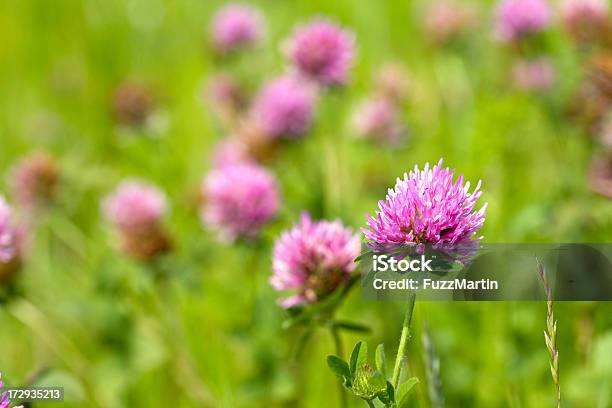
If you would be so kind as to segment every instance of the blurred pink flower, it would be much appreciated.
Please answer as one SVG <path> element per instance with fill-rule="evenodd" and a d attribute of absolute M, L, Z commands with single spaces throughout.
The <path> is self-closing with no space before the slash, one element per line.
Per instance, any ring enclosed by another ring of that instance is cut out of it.
<path fill-rule="evenodd" d="M 59 180 L 59 170 L 54 157 L 47 153 L 41 152 L 36 152 L 27 156 L 17 163 L 10 173 L 10 184 L 12 196 L 15 203 L 22 207 L 32 209 L 49 202 L 54 198 L 57 188 Z"/>
<path fill-rule="evenodd" d="M 116 190 L 104 200 L 103 205 L 104 214 L 109 221 L 120 228 L 130 228 L 152 223 L 158 223 L 166 213 L 167 209 L 167 203 L 166 198 L 163 193 L 153 186 L 139 181 L 127 181 L 120 184 Z"/>
<path fill-rule="evenodd" d="M 496 20 L 496 33 L 499 39 L 506 42 L 510 42 L 519 40 L 525 36 L 537 33 L 543 30 L 550 25 L 552 18 L 552 12 L 546 0 L 501 0 L 497 9 Z"/>
<path fill-rule="evenodd" d="M 285 76 L 268 82 L 256 98 L 253 109 L 253 114 L 265 133 L 272 138 L 282 137 L 293 138 L 304 135 L 311 127 L 314 112 L 315 92 L 311 87 L 290 76 Z"/>
<path fill-rule="evenodd" d="M 257 235 L 262 227 L 267 223 L 277 214 L 280 199 L 277 182 L 273 175 L 265 169 L 252 163 L 243 163 L 234 165 L 228 165 L 212 170 L 205 179 L 202 185 L 202 194 L 204 201 L 201 211 L 201 218 L 206 225 L 218 232 L 221 239 L 230 241 L 243 237 L 251 238 Z"/>
<path fill-rule="evenodd" d="M 459 1 L 451 0 L 436 0 L 428 5 L 425 11 L 424 21 L 425 29 L 429 37 L 438 43 L 445 43 L 455 38 L 460 35 L 474 23 L 475 19 L 475 10 Z"/>
<path fill-rule="evenodd" d="M 255 45 L 261 40 L 264 34 L 264 21 L 263 17 L 259 11 L 252 7 L 244 4 L 230 4 L 221 8 L 214 17 L 211 26 L 211 37 L 213 45 L 219 53 L 227 53 Z"/>
<path fill-rule="evenodd" d="M 299 73 L 325 86 L 341 85 L 347 82 L 348 72 L 353 62 L 354 56 L 354 34 L 344 30 L 338 26 L 324 19 L 318 19 L 305 26 L 298 27 L 293 36 L 288 42 L 287 53 L 293 65 Z"/>
<path fill-rule="evenodd" d="M 136 181 L 127 181 L 120 184 L 118 188 L 109 196 L 105 199 L 102 206 L 104 214 L 108 221 L 118 228 L 120 236 L 120 247 L 123 252 L 132 257 L 143 260 L 147 260 L 168 251 L 171 245 L 168 237 L 162 226 L 162 219 L 167 211 L 167 203 L 165 195 L 155 187 L 145 183 Z"/>
<path fill-rule="evenodd" d="M 12 217 L 12 210 L 2 196 L 0 196 L 0 263 L 7 263 L 19 255 L 19 234 Z"/>
<path fill-rule="evenodd" d="M 411 89 L 411 81 L 410 76 L 405 66 L 398 62 L 386 62 L 376 72 L 374 80 L 377 93 L 381 96 L 397 103 L 404 102 L 408 99 Z"/>
<path fill-rule="evenodd" d="M 608 4 L 606 0 L 565 0 L 562 1 L 560 10 L 563 21 L 569 25 L 573 25 L 579 23 L 599 22 L 607 19 L 608 11 Z"/>
<path fill-rule="evenodd" d="M 362 103 L 354 112 L 352 118 L 352 126 L 354 131 L 359 137 L 369 139 L 389 145 L 396 146 L 400 144 L 406 134 L 406 129 L 401 120 L 397 105 L 388 99 L 379 97 L 374 97 Z"/>
<path fill-rule="evenodd" d="M 362 230 L 370 244 L 374 246 L 381 244 L 434 244 L 449 245 L 462 244 L 472 239 L 484 223 L 484 215 L 486 204 L 477 211 L 473 208 L 481 194 L 479 182 L 473 192 L 469 192 L 470 182 L 464 184 L 462 174 L 453 182 L 455 172 L 442 167 L 442 159 L 430 170 L 428 162 L 422 171 L 417 166 L 408 174 L 404 174 L 404 180 L 398 178 L 394 189 L 390 189 L 385 200 L 378 203 L 379 209 L 374 217 L 368 216 L 367 227 Z"/>
<path fill-rule="evenodd" d="M 544 91 L 550 89 L 553 85 L 556 78 L 556 73 L 553 63 L 547 58 L 541 57 L 534 59 L 521 59 L 516 61 L 512 69 L 512 74 L 515 85 L 521 89 L 529 91 Z"/>
<path fill-rule="evenodd" d="M 285 299 L 280 303 L 283 307 L 288 308 L 303 304 L 313 303 L 326 297 L 347 281 L 356 266 L 353 260 L 360 254 L 360 237 L 352 231 L 344 227 L 340 221 L 312 221 L 308 214 L 303 214 L 300 223 L 288 231 L 284 232 L 276 242 L 273 254 L 273 275 L 270 280 L 271 285 L 278 291 L 288 290 L 298 292 L 294 295 Z"/>
<path fill-rule="evenodd" d="M 117 120 L 120 124 L 128 126 L 139 127 L 144 126 L 152 114 L 154 109 L 154 100 L 153 95 L 149 88 L 142 84 L 129 81 L 123 81 L 115 90 L 113 103 L 114 111 Z"/>
<path fill-rule="evenodd" d="M 564 24 L 568 31 L 578 40 L 588 39 L 596 35 L 605 27 L 608 22 L 608 4 L 606 0 L 564 0 L 561 4 L 560 11 L 561 17 Z"/>
<path fill-rule="evenodd" d="M 12 210 L 1 195 L 0 197 L 0 284 L 9 281 L 19 269 L 23 250 L 24 236 L 25 230 L 21 227 L 17 226 L 14 222 Z"/>

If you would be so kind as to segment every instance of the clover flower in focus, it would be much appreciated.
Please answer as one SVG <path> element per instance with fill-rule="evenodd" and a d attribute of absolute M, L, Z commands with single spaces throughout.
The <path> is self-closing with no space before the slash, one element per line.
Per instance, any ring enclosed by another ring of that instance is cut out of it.
<path fill-rule="evenodd" d="M 354 260 L 360 253 L 360 236 L 347 228 L 339 221 L 313 221 L 308 214 L 303 214 L 299 223 L 290 230 L 283 233 L 276 242 L 273 253 L 273 275 L 270 280 L 271 285 L 278 291 L 292 291 L 296 294 L 281 301 L 281 305 L 286 308 L 313 303 L 323 299 L 349 280 L 356 266 Z"/>
<path fill-rule="evenodd" d="M 293 36 L 287 44 L 287 54 L 294 68 L 302 75 L 324 86 L 344 85 L 348 78 L 348 72 L 352 65 L 355 51 L 354 34 L 343 29 L 328 20 L 318 19 L 304 26 L 298 27 Z"/>
<path fill-rule="evenodd" d="M 103 200 L 102 209 L 106 218 L 119 232 L 121 250 L 128 255 L 141 260 L 148 260 L 166 252 L 170 249 L 170 240 L 162 224 L 163 218 L 167 211 L 167 201 L 165 195 L 154 186 L 138 181 L 125 181 L 118 186 L 116 190 Z"/>
<path fill-rule="evenodd" d="M 551 24 L 552 16 L 552 12 L 546 0 L 501 0 L 496 12 L 496 33 L 499 39 L 505 42 L 513 42 L 522 39 L 527 36 L 539 33 Z"/>
<path fill-rule="evenodd" d="M 36 152 L 24 158 L 15 165 L 10 174 L 10 180 L 11 194 L 15 203 L 24 208 L 31 209 L 35 209 L 44 205 L 52 201 L 56 194 L 59 181 L 59 170 L 55 158 L 48 153 L 40 152 Z"/>
<path fill-rule="evenodd" d="M 211 171 L 204 180 L 201 189 L 203 200 L 201 211 L 201 217 L 204 224 L 217 231 L 221 239 L 230 241 L 240 238 L 252 238 L 256 236 L 264 225 L 270 221 L 278 212 L 280 202 L 278 185 L 274 176 L 267 170 L 253 163 L 241 163 L 233 165 L 229 165 L 217 168 Z"/>
<path fill-rule="evenodd" d="M 314 89 L 290 76 L 286 76 L 271 81 L 266 84 L 254 102 L 253 113 L 255 119 L 261 126 L 263 130 L 269 137 L 276 138 L 280 137 L 295 138 L 304 135 L 310 128 L 313 120 L 315 97 Z"/>
<path fill-rule="evenodd" d="M 403 179 L 398 178 L 394 188 L 389 190 L 385 200 L 378 203 L 379 210 L 374 216 L 368 216 L 366 228 L 362 228 L 369 245 L 374 248 L 387 245 L 405 245 L 432 244 L 439 247 L 465 244 L 472 240 L 484 223 L 485 204 L 479 210 L 475 209 L 476 202 L 481 195 L 480 181 L 470 194 L 470 182 L 464 183 L 462 174 L 454 181 L 455 172 L 442 167 L 442 158 L 435 167 L 429 168 L 428 162 L 422 171 L 416 166 L 409 174 L 405 173 Z"/>
<path fill-rule="evenodd" d="M 263 17 L 259 11 L 252 7 L 242 4 L 229 4 L 220 9 L 214 17 L 210 29 L 210 34 L 212 43 L 216 51 L 221 54 L 225 54 L 242 49 L 254 46 L 260 42 L 263 37 L 265 29 Z"/>
<path fill-rule="evenodd" d="M 556 76 L 556 71 L 551 61 L 547 58 L 543 57 L 532 59 L 520 59 L 513 65 L 512 72 L 513 81 L 518 88 L 527 91 L 544 91 L 548 90 L 553 86 Z"/>
<path fill-rule="evenodd" d="M 353 114 L 351 123 L 354 131 L 358 137 L 364 138 L 379 142 L 392 146 L 397 146 L 402 142 L 406 134 L 406 129 L 401 120 L 399 110 L 395 103 L 385 98 L 375 97 L 365 101 L 357 108 Z"/>
<path fill-rule="evenodd" d="M 22 232 L 14 222 L 12 210 L 2 196 L 0 196 L 0 284 L 9 281 L 19 269 L 21 253 Z"/>
<path fill-rule="evenodd" d="M 609 8 L 606 0 L 564 0 L 561 4 L 560 10 L 561 18 L 565 27 L 575 40 L 579 42 L 592 40 L 597 38 L 603 34 L 605 35 L 608 28 L 608 14 Z"/>

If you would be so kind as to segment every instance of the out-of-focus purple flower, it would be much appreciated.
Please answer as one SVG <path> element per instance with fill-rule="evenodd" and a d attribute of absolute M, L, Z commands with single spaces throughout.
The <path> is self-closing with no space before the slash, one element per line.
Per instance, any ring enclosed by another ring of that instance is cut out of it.
<path fill-rule="evenodd" d="M 235 128 L 236 124 L 248 103 L 248 99 L 246 93 L 233 76 L 223 73 L 214 76 L 208 81 L 205 96 L 208 105 L 212 111 L 218 118 L 222 124 L 230 129 Z"/>
<path fill-rule="evenodd" d="M 115 115 L 119 123 L 127 126 L 140 127 L 144 126 L 152 114 L 154 107 L 154 102 L 152 92 L 145 86 L 135 82 L 125 81 L 116 88 L 114 96 L 114 109 Z"/>
<path fill-rule="evenodd" d="M 138 181 L 126 181 L 121 184 L 104 202 L 103 206 L 104 212 L 108 220 L 119 228 L 131 228 L 140 225 L 159 222 L 165 214 L 167 210 L 167 203 L 164 194 L 155 187 Z"/>
<path fill-rule="evenodd" d="M 264 21 L 263 17 L 259 11 L 250 6 L 242 4 L 230 4 L 220 9 L 214 17 L 211 25 L 211 29 L 210 33 L 213 45 L 217 52 L 224 54 L 256 45 L 262 38 L 264 34 Z"/>
<path fill-rule="evenodd" d="M 167 211 L 167 203 L 165 195 L 154 186 L 139 181 L 126 181 L 119 185 L 117 189 L 104 200 L 102 207 L 105 217 L 119 230 L 121 242 L 120 248 L 127 254 L 139 259 L 147 260 L 170 249 L 170 242 L 162 226 L 162 219 Z"/>
<path fill-rule="evenodd" d="M 606 0 L 566 0 L 561 3 L 560 13 L 563 23 L 569 32 L 573 35 L 575 39 L 580 41 L 590 39 L 597 36 L 598 33 L 603 30 L 608 23 L 608 4 Z"/>
<path fill-rule="evenodd" d="M 18 234 L 17 229 L 13 223 L 11 208 L 9 206 L 2 196 L 0 196 L 0 263 L 9 263 L 14 257 L 18 256 L 19 249 L 18 240 Z"/>
<path fill-rule="evenodd" d="M 374 97 L 361 104 L 354 112 L 352 118 L 352 126 L 357 136 L 369 139 L 389 145 L 396 146 L 402 142 L 406 133 L 406 129 L 401 120 L 398 109 L 394 102 L 382 97 Z"/>
<path fill-rule="evenodd" d="M 499 39 L 506 42 L 510 42 L 519 40 L 528 35 L 535 34 L 545 29 L 551 22 L 552 16 L 552 12 L 546 0 L 502 0 L 497 8 L 496 23 L 496 33 Z"/>
<path fill-rule="evenodd" d="M 250 238 L 256 236 L 262 227 L 278 213 L 280 199 L 277 182 L 273 175 L 265 169 L 252 163 L 242 163 L 240 164 L 224 166 L 213 170 L 206 177 L 202 185 L 202 196 L 204 201 L 201 211 L 201 218 L 206 225 L 217 231 L 222 240 L 234 240 L 241 237 Z"/>
<path fill-rule="evenodd" d="M 340 221 L 313 221 L 308 214 L 303 214 L 300 223 L 282 234 L 275 244 L 273 256 L 273 275 L 270 280 L 271 285 L 278 291 L 293 290 L 296 294 L 280 302 L 283 307 L 288 308 L 299 305 L 313 303 L 326 297 L 347 281 L 356 266 L 353 260 L 360 254 L 360 236 L 349 229 L 345 228 Z"/>
<path fill-rule="evenodd" d="M 425 11 L 425 18 L 424 23 L 425 29 L 429 37 L 437 43 L 444 44 L 464 33 L 475 22 L 475 14 L 474 10 L 466 5 L 454 0 L 438 0 L 428 5 Z"/>
<path fill-rule="evenodd" d="M 284 76 L 267 83 L 255 100 L 253 114 L 267 135 L 273 138 L 283 137 L 292 138 L 302 136 L 310 129 L 313 117 L 315 100 L 315 92 L 313 88 L 291 76 Z"/>
<path fill-rule="evenodd" d="M 2 196 L 0 196 L 0 283 L 7 282 L 19 270 L 23 239 L 23 230 L 18 227 L 14 222 L 11 209 Z"/>
<path fill-rule="evenodd" d="M 397 103 L 404 102 L 408 99 L 411 89 L 411 81 L 410 76 L 405 66 L 398 62 L 387 62 L 382 65 L 375 74 L 374 80 L 377 94 L 384 98 L 386 98 Z"/>
<path fill-rule="evenodd" d="M 556 73 L 553 63 L 547 58 L 541 57 L 534 59 L 521 59 L 516 62 L 513 67 L 512 70 L 513 81 L 518 88 L 528 91 L 545 91 L 550 89 L 553 85 L 556 78 Z"/>
<path fill-rule="evenodd" d="M 298 27 L 288 44 L 287 53 L 293 65 L 299 73 L 325 86 L 342 85 L 348 80 L 348 72 L 353 62 L 354 56 L 354 34 L 343 29 L 327 20 L 318 19 L 305 26 Z"/>
<path fill-rule="evenodd" d="M 606 152 L 595 157 L 592 161 L 589 172 L 589 183 L 591 190 L 596 193 L 612 199 L 612 153 Z"/>
<path fill-rule="evenodd" d="M 409 174 L 405 174 L 403 179 L 398 178 L 394 189 L 389 189 L 386 199 L 378 202 L 379 210 L 374 217 L 368 215 L 367 228 L 361 228 L 371 246 L 388 245 L 411 245 L 418 244 L 451 245 L 464 244 L 473 238 L 483 224 L 486 204 L 479 210 L 475 210 L 475 203 L 481 195 L 480 181 L 471 194 L 469 190 L 470 182 L 464 184 L 462 174 L 453 182 L 455 172 L 442 167 L 442 159 L 430 170 L 428 162 L 422 171 L 416 166 Z"/>
<path fill-rule="evenodd" d="M 47 153 L 41 152 L 36 152 L 22 159 L 12 170 L 10 176 L 10 183 L 12 196 L 15 203 L 22 207 L 30 209 L 36 208 L 53 200 L 57 189 L 59 178 L 59 172 L 57 164 L 53 156 Z"/>

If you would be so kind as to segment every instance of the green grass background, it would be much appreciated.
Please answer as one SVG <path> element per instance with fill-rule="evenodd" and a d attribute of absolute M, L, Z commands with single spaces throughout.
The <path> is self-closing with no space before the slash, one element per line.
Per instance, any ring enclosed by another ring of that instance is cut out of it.
<path fill-rule="evenodd" d="M 512 56 L 491 40 L 491 2 L 475 2 L 481 12 L 478 28 L 463 43 L 443 49 L 430 46 L 421 29 L 423 1 L 269 0 L 257 2 L 269 22 L 266 45 L 222 64 L 213 58 L 205 40 L 206 25 L 221 2 L 208 0 L 101 0 L 19 1 L 1 0 L 0 13 L 0 191 L 6 193 L 6 172 L 21 156 L 33 150 L 45 149 L 59 157 L 63 178 L 58 203 L 41 217 L 28 262 L 19 279 L 25 296 L 0 307 L 0 370 L 9 384 L 22 384 L 36 369 L 50 369 L 39 382 L 66 386 L 67 402 L 48 406 L 87 407 L 196 407 L 184 367 L 189 366 L 220 407 L 334 407 L 338 402 L 337 385 L 323 358 L 334 351 L 329 333 L 317 330 L 298 356 L 294 356 L 302 331 L 281 329 L 284 313 L 275 303 L 278 296 L 267 284 L 271 271 L 270 251 L 276 236 L 308 209 L 316 218 L 338 218 L 358 230 L 396 178 L 416 165 L 443 159 L 473 182 L 483 179 L 483 202 L 489 202 L 483 233 L 487 242 L 607 242 L 612 234 L 612 210 L 609 200 L 590 194 L 585 181 L 594 142 L 563 114 L 580 79 L 580 56 L 558 27 L 547 33 L 545 47 L 559 69 L 557 86 L 546 96 L 527 95 L 512 89 L 507 78 Z M 201 101 L 203 80 L 222 69 L 237 74 L 252 88 L 284 71 L 279 42 L 290 34 L 294 25 L 324 14 L 356 31 L 359 56 L 348 88 L 323 96 L 313 132 L 304 140 L 285 147 L 272 167 L 280 180 L 283 198 L 282 212 L 255 246 L 222 244 L 200 225 L 191 197 L 210 166 L 210 150 L 225 135 Z M 552 407 L 554 393 L 543 336 L 545 304 L 499 302 L 495 303 L 418 303 L 415 312 L 415 335 L 409 346 L 411 372 L 424 378 L 420 333 L 427 319 L 441 359 L 443 388 L 448 407 Z M 161 263 L 174 276 L 162 292 L 156 291 L 145 269 L 115 252 L 112 233 L 100 218 L 99 199 L 127 176 L 147 178 L 169 194 L 173 210 L 166 223 L 176 243 L 176 252 Z M 557 305 L 562 389 L 566 407 L 612 407 L 612 305 L 608 303 L 565 303 Z M 345 126 L 351 109 L 372 90 L 372 73 L 386 60 L 398 60 L 407 65 L 415 81 L 412 100 L 402 112 L 412 131 L 409 145 L 397 151 L 356 141 Z M 127 77 L 151 85 L 169 123 L 159 137 L 125 138 L 114 123 L 110 108 L 114 88 Z M 346 349 L 362 337 L 373 347 L 383 341 L 391 358 L 397 345 L 404 305 L 362 302 L 355 290 L 337 314 L 373 326 L 371 336 L 343 335 Z M 429 407 L 424 379 L 415 396 L 414 406 Z M 350 406 L 364 406 L 363 402 L 349 397 Z"/>

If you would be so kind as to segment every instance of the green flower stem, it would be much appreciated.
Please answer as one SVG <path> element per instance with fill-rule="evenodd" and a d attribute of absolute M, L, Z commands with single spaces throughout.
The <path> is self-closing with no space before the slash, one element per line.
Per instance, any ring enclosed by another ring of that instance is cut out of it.
<path fill-rule="evenodd" d="M 338 327 L 334 325 L 330 325 L 330 330 L 334 343 L 335 348 L 335 352 L 338 357 L 343 358 L 343 346 Z M 343 384 L 339 381 L 340 406 L 343 408 L 347 408 L 347 400 L 345 390 Z"/>
<path fill-rule="evenodd" d="M 411 332 L 411 323 L 416 297 L 416 293 L 412 292 L 410 296 L 409 301 L 404 320 L 398 349 L 393 373 L 392 382 L 393 387 L 397 390 L 401 372 L 402 363 L 405 358 L 407 345 Z"/>
<path fill-rule="evenodd" d="M 373 408 L 375 408 L 375 406 L 371 400 L 365 400 L 368 405 L 368 407 Z"/>

